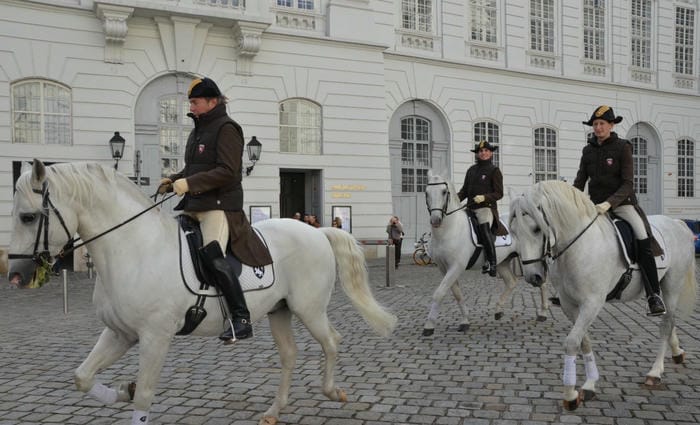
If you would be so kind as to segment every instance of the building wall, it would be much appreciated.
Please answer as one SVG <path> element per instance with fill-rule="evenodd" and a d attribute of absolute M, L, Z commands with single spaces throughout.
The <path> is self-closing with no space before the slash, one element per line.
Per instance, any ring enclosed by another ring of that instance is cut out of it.
<path fill-rule="evenodd" d="M 247 138 L 254 135 L 263 143 L 263 155 L 252 176 L 244 179 L 246 205 L 272 205 L 272 217 L 279 217 L 279 169 L 321 169 L 323 224 L 330 224 L 332 205 L 353 205 L 353 234 L 360 239 L 382 239 L 387 219 L 393 210 L 388 126 L 393 115 L 405 103 L 417 98 L 431 105 L 446 122 L 451 177 L 458 186 L 472 161 L 473 123 L 482 119 L 497 122 L 501 129 L 501 162 L 506 186 L 520 191 L 533 183 L 533 129 L 542 124 L 557 129 L 559 175 L 573 181 L 587 128 L 581 124 L 598 104 L 609 104 L 626 119 L 615 129 L 624 136 L 635 123 L 645 123 L 657 132 L 661 143 L 659 195 L 663 197 L 662 212 L 671 216 L 700 218 L 699 188 L 695 177 L 695 198 L 677 198 L 677 140 L 684 137 L 696 141 L 695 176 L 700 175 L 700 100 L 696 74 L 691 80 L 674 74 L 673 38 L 674 6 L 683 5 L 699 12 L 696 0 L 654 1 L 652 74 L 643 82 L 629 65 L 629 1 L 616 2 L 607 23 L 609 34 L 605 64 L 595 64 L 593 74 L 582 59 L 581 2 L 558 2 L 555 55 L 543 58 L 529 49 L 529 2 L 498 0 L 499 34 L 495 47 L 469 42 L 469 2 L 454 0 L 435 1 L 434 34 L 428 38 L 433 42 L 431 49 L 406 46 L 406 32 L 400 30 L 400 0 L 324 0 L 310 13 L 275 8 L 274 1 L 248 0 L 245 11 L 200 5 L 195 0 L 169 1 L 114 0 L 97 3 L 86 0 L 28 1 L 6 0 L 0 6 L 0 246 L 8 245 L 12 194 L 12 163 L 37 157 L 52 162 L 85 160 L 112 163 L 107 141 L 118 130 L 128 142 L 119 170 L 132 175 L 134 150 L 134 116 L 139 97 L 149 83 L 166 74 L 205 75 L 214 79 L 230 99 L 229 113 L 243 125 Z M 44 78 L 64 84 L 72 90 L 72 146 L 12 144 L 10 84 L 28 78 Z M 321 156 L 279 153 L 279 101 L 295 97 L 307 98 L 322 106 L 323 146 Z M 125 21 L 128 30 L 121 43 L 110 43 L 105 39 L 104 5 L 128 12 Z M 260 29 L 259 46 L 240 48 L 238 27 Z M 500 207 L 507 209 L 507 196 Z"/>

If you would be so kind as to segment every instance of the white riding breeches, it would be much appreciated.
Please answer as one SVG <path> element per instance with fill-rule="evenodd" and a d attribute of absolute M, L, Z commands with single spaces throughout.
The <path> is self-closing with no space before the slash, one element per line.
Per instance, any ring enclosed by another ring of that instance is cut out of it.
<path fill-rule="evenodd" d="M 227 219 L 224 210 L 211 210 L 198 212 L 192 211 L 187 211 L 184 213 L 197 220 L 200 224 L 204 246 L 215 240 L 219 242 L 221 249 L 225 256 L 229 238 L 229 232 Z"/>
<path fill-rule="evenodd" d="M 613 209 L 614 213 L 629 223 L 632 228 L 635 235 L 635 239 L 639 240 L 643 240 L 649 238 L 649 235 L 648 235 L 642 219 L 636 210 L 633 205 L 621 205 Z"/>
<path fill-rule="evenodd" d="M 482 224 L 487 223 L 491 226 L 493 222 L 493 214 L 491 208 L 485 207 L 483 208 L 474 209 L 473 211 L 477 219 L 478 224 Z"/>

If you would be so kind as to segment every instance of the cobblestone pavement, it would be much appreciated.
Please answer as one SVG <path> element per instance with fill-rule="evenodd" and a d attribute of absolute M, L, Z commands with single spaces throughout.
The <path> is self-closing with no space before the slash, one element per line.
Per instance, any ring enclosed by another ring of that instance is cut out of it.
<path fill-rule="evenodd" d="M 376 297 L 399 316 L 399 325 L 391 338 L 383 339 L 373 335 L 338 287 L 330 305 L 331 321 L 343 336 L 336 373 L 337 384 L 348 391 L 348 403 L 330 402 L 320 392 L 322 351 L 300 324 L 295 324 L 299 353 L 288 406 L 281 413 L 280 424 L 376 425 L 397 424 L 614 424 L 619 425 L 700 424 L 700 309 L 678 325 L 678 335 L 687 354 L 685 365 L 674 365 L 668 356 L 662 387 L 650 390 L 640 385 L 654 358 L 658 319 L 646 318 L 642 301 L 626 305 L 608 304 L 592 327 L 591 334 L 601 375 L 597 398 L 573 413 L 561 411 L 562 342 L 570 324 L 555 306 L 546 322 L 535 321 L 535 303 L 539 292 L 523 282 L 515 291 L 512 308 L 499 322 L 494 319 L 492 308 L 503 284 L 475 272 L 466 272 L 461 280 L 470 310 L 471 328 L 465 333 L 457 332 L 458 314 L 454 300 L 445 299 L 434 337 L 420 337 L 430 297 L 441 277 L 437 268 L 405 264 L 398 268 L 396 286 L 385 288 L 383 259 L 368 263 Z M 0 282 L 0 424 L 129 424 L 132 406 L 123 402 L 106 408 L 75 390 L 72 373 L 87 355 L 102 328 L 91 304 L 92 282 L 84 273 L 70 273 L 69 278 L 69 313 L 64 316 L 61 278 L 55 278 L 41 290 L 11 290 L 4 277 Z M 177 337 L 167 358 L 151 413 L 151 424 L 226 424 L 255 425 L 272 401 L 278 382 L 278 357 L 266 322 L 256 324 L 256 339 L 223 347 L 216 338 Z M 133 350 L 98 377 L 104 383 L 133 379 L 137 370 L 137 350 Z M 582 361 L 577 374 L 582 379 Z"/>

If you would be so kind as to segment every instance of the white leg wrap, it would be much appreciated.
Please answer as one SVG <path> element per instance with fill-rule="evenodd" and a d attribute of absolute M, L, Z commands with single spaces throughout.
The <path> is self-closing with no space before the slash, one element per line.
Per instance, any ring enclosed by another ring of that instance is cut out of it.
<path fill-rule="evenodd" d="M 131 425 L 147 425 L 148 423 L 148 417 L 149 413 L 145 411 L 135 410 L 133 412 Z"/>
<path fill-rule="evenodd" d="M 117 391 L 106 386 L 98 382 L 96 382 L 87 394 L 107 405 L 111 405 L 117 401 Z"/>
<path fill-rule="evenodd" d="M 563 384 L 566 386 L 575 386 L 576 382 L 576 356 L 571 356 L 565 355 L 565 360 L 563 376 Z"/>
<path fill-rule="evenodd" d="M 599 373 L 595 361 L 594 356 L 592 351 L 591 353 L 583 355 L 584 363 L 585 367 L 586 379 L 596 381 L 599 379 Z"/>
<path fill-rule="evenodd" d="M 430 311 L 427 319 L 433 322 L 436 322 L 438 317 L 439 305 L 437 302 L 432 302 L 430 307 Z"/>

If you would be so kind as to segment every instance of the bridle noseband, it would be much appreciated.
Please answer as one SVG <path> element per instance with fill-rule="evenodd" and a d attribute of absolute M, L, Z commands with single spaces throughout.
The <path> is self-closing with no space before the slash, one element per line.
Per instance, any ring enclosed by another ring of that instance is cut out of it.
<path fill-rule="evenodd" d="M 426 186 L 433 186 L 444 185 L 446 190 L 445 200 L 443 204 L 442 208 L 431 208 L 431 205 L 429 204 L 427 195 L 425 201 L 429 216 L 434 211 L 440 211 L 442 217 L 448 216 L 458 211 L 462 210 L 466 208 L 466 204 L 459 207 L 453 210 L 448 212 L 447 209 L 449 203 L 450 195 L 449 187 L 447 182 L 438 182 L 434 183 L 427 183 Z"/>

